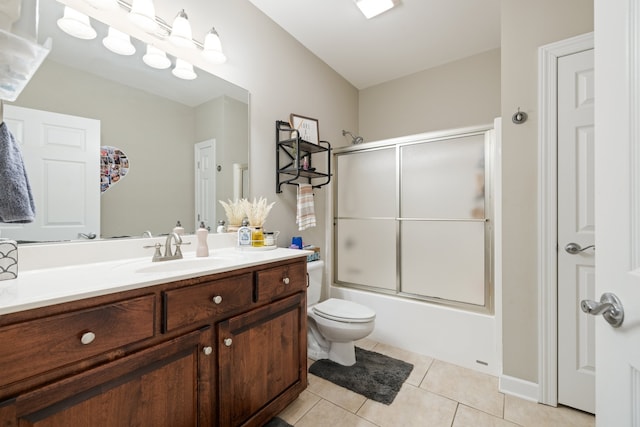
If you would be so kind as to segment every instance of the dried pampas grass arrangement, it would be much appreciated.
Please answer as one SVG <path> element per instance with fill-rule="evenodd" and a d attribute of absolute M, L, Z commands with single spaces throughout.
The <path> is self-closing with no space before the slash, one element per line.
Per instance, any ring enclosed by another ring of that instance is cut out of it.
<path fill-rule="evenodd" d="M 244 198 L 240 200 L 236 200 L 234 201 L 228 200 L 228 204 L 220 199 L 219 202 L 223 207 L 225 211 L 227 217 L 228 225 L 233 226 L 240 226 L 245 216 L 245 208 L 243 202 Z"/>
<path fill-rule="evenodd" d="M 267 199 L 261 197 L 259 200 L 253 199 L 253 203 L 246 199 L 242 199 L 240 202 L 244 207 L 244 211 L 245 215 L 248 219 L 251 226 L 256 227 L 261 227 L 263 226 L 270 211 L 275 203 L 275 201 L 267 205 Z"/>

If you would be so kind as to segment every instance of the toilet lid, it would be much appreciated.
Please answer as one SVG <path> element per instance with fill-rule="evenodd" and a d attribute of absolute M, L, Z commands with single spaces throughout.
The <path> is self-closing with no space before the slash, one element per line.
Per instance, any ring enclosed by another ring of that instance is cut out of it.
<path fill-rule="evenodd" d="M 349 301 L 332 298 L 313 306 L 313 312 L 322 317 L 332 320 L 353 323 L 361 323 L 368 322 L 375 319 L 375 312 L 371 309 L 365 306 Z"/>

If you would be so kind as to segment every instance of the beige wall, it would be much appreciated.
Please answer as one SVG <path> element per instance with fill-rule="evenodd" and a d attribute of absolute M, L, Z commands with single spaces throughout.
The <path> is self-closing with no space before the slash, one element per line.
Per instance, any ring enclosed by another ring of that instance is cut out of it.
<path fill-rule="evenodd" d="M 209 66 L 205 63 L 198 65 L 250 91 L 250 185 L 251 197 L 263 197 L 276 202 L 264 228 L 282 231 L 278 242 L 281 246 L 290 242 L 292 235 L 302 236 L 305 243 L 312 243 L 323 247 L 321 255 L 325 256 L 325 231 L 330 222 L 325 214 L 327 189 L 315 189 L 315 207 L 318 225 L 312 229 L 299 232 L 295 223 L 296 209 L 296 187 L 285 185 L 281 194 L 275 194 L 275 120 L 288 120 L 290 114 L 294 113 L 318 119 L 320 138 L 336 145 L 343 143 L 341 129 L 357 129 L 358 93 L 355 88 L 246 0 L 238 0 L 230 2 L 199 2 L 196 10 L 199 17 L 209 16 L 208 25 L 215 25 L 221 37 L 228 59 L 226 64 L 216 67 Z M 320 167 L 314 159 L 314 167 Z M 194 35 L 201 31 L 194 29 Z M 201 28 L 203 33 L 209 28 Z"/>
<path fill-rule="evenodd" d="M 502 67 L 502 95 L 503 139 L 502 143 L 503 209 L 503 368 L 504 374 L 537 383 L 538 378 L 537 259 L 537 158 L 538 142 L 537 87 L 538 83 L 537 68 L 538 47 L 593 30 L 593 2 L 589 0 L 541 0 L 533 2 L 503 0 L 501 9 Z M 529 121 L 517 126 L 511 122 L 511 116 L 519 107 L 529 115 Z"/>
<path fill-rule="evenodd" d="M 360 91 L 359 114 L 359 133 L 367 141 L 371 141 L 437 130 L 450 129 L 467 126 L 489 124 L 500 115 L 500 49 L 496 49 L 372 87 Z"/>

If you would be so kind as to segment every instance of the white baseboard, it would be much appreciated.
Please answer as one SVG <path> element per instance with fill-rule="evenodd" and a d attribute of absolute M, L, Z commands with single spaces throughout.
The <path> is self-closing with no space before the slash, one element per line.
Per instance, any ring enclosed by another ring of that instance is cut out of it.
<path fill-rule="evenodd" d="M 534 402 L 539 402 L 539 388 L 538 384 L 517 378 L 504 375 L 500 375 L 499 378 L 499 383 L 498 387 L 500 392 Z"/>

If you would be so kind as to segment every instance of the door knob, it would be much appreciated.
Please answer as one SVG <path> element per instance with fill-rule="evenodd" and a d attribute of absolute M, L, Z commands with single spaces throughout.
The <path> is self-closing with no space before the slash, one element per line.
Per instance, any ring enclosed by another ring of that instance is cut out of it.
<path fill-rule="evenodd" d="M 622 325 L 624 318 L 624 310 L 621 302 L 617 296 L 612 293 L 605 293 L 601 295 L 600 302 L 598 302 L 591 300 L 581 300 L 581 307 L 582 311 L 588 314 L 597 315 L 602 314 L 606 321 L 616 328 Z"/>
<path fill-rule="evenodd" d="M 568 243 L 564 248 L 567 253 L 572 254 L 577 254 L 586 250 L 592 248 L 595 250 L 595 245 L 590 245 L 583 248 L 579 245 L 579 244 L 571 242 L 573 243 Z"/>

